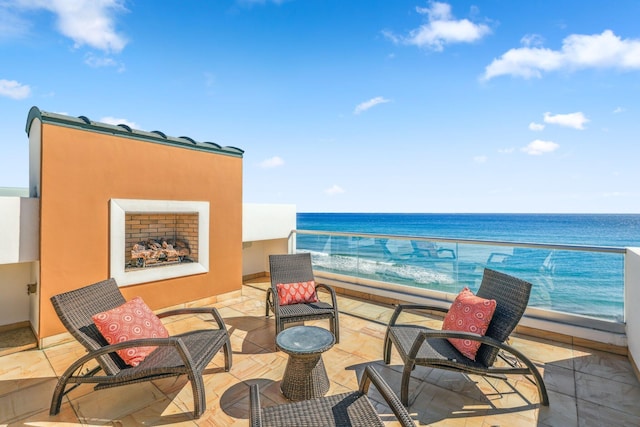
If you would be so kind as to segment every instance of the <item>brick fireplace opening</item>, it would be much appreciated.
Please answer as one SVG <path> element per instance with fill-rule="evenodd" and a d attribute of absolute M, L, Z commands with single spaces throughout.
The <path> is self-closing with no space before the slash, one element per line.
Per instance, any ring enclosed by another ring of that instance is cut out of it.
<path fill-rule="evenodd" d="M 198 213 L 125 213 L 125 257 L 128 261 L 125 270 L 144 268 L 160 267 L 185 262 L 198 262 Z"/>
<path fill-rule="evenodd" d="M 121 286 L 208 272 L 209 216 L 209 202 L 123 199 L 112 199 L 110 205 L 110 249 L 111 257 L 110 262 L 111 274 Z"/>

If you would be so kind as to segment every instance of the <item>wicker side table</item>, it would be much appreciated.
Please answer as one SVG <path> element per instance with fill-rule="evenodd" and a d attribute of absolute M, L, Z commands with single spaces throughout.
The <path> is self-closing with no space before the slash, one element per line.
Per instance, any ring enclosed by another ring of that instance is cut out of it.
<path fill-rule="evenodd" d="M 328 330 L 313 326 L 296 326 L 285 329 L 276 336 L 276 344 L 283 352 L 287 353 L 289 357 L 281 385 L 281 392 L 289 399 L 295 401 L 310 399 L 324 396 L 329 388 L 329 381 L 322 358 L 322 353 L 330 349 L 335 344 L 335 336 Z"/>

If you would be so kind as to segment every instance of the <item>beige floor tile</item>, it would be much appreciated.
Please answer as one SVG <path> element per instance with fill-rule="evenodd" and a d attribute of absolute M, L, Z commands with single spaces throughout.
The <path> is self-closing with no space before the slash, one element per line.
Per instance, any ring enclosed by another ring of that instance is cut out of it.
<path fill-rule="evenodd" d="M 578 400 L 584 400 L 597 405 L 606 406 L 614 410 L 640 417 L 640 387 L 614 381 L 608 381 L 602 378 L 580 372 L 576 372 L 576 392 Z"/>
<path fill-rule="evenodd" d="M 575 380 L 574 371 L 554 364 L 547 364 L 540 370 L 545 384 L 548 391 L 555 391 L 572 397 L 576 397 Z"/>
<path fill-rule="evenodd" d="M 111 388 L 93 392 L 71 400 L 71 404 L 81 421 L 96 424 L 103 420 L 118 420 L 152 405 L 159 403 L 161 407 L 168 407 L 173 404 L 169 398 L 150 382 L 142 383 Z M 193 407 L 188 408 L 192 411 Z"/>
<path fill-rule="evenodd" d="M 20 419 L 1 425 L 10 427 L 27 426 L 48 426 L 65 427 L 86 425 L 90 424 L 82 424 L 78 419 L 75 413 L 69 404 L 67 403 L 62 405 L 60 413 L 55 416 L 50 416 L 48 407 L 47 409 Z"/>
<path fill-rule="evenodd" d="M 6 394 L 0 395 L 0 423 L 9 423 L 26 418 L 49 409 L 52 395 L 57 381 L 55 377 L 45 378 L 26 378 L 19 380 L 19 384 L 15 384 L 17 388 L 11 392 Z M 2 381 L 3 384 L 12 381 Z M 15 385 L 11 385 L 9 388 L 13 389 Z"/>
<path fill-rule="evenodd" d="M 577 372 L 581 372 L 606 379 L 624 383 L 635 386 L 640 386 L 640 383 L 635 376 L 633 369 L 627 357 L 592 350 L 582 349 L 583 354 L 573 359 L 574 368 Z"/>
<path fill-rule="evenodd" d="M 517 336 L 509 339 L 508 344 L 521 352 L 531 360 L 537 362 L 555 364 L 572 370 L 572 366 L 567 366 L 566 361 L 571 362 L 574 356 L 574 352 L 570 345 L 566 344 L 545 342 L 541 339 Z"/>
<path fill-rule="evenodd" d="M 230 372 L 224 372 L 222 351 L 217 354 L 204 372 L 207 409 L 200 419 L 192 420 L 193 400 L 191 385 L 184 376 L 96 391 L 89 385 L 82 385 L 64 398 L 61 414 L 49 418 L 48 409 L 56 377 L 86 352 L 77 342 L 70 342 L 50 347 L 43 351 L 33 350 L 0 357 L 0 423 L 11 425 L 175 425 L 248 426 L 249 409 L 248 390 L 251 383 L 259 383 L 262 407 L 288 402 L 279 389 L 288 358 L 287 354 L 275 349 L 275 323 L 273 317 L 265 318 L 264 291 L 269 285 L 268 279 L 261 278 L 241 292 L 229 295 L 215 303 L 229 331 L 233 355 L 233 365 Z M 521 376 L 509 376 L 504 380 L 420 367 L 411 372 L 409 410 L 418 424 L 434 426 L 524 426 L 551 427 L 640 425 L 640 385 L 626 357 L 522 335 L 511 338 L 510 344 L 525 354 L 538 365 L 547 385 L 551 406 L 541 408 L 536 387 Z M 394 348 L 390 366 L 382 362 L 383 339 L 392 307 L 339 295 L 341 341 L 322 355 L 330 381 L 329 395 L 356 390 L 365 366 L 372 364 L 395 392 L 399 395 L 403 364 Z M 184 315 L 166 322 L 171 333 L 180 333 L 196 328 L 215 327 L 208 315 Z M 373 385 L 368 395 L 387 426 L 399 425 Z M 442 318 L 410 312 L 401 315 L 401 323 L 417 323 L 439 329 Z M 329 329 L 328 320 L 306 323 Z"/>
<path fill-rule="evenodd" d="M 640 417 L 634 414 L 618 411 L 607 406 L 600 405 L 578 399 L 578 412 L 580 419 L 579 427 L 599 427 L 603 426 L 612 427 L 621 427 L 640 426 Z"/>
<path fill-rule="evenodd" d="M 546 407 L 541 405 L 538 410 L 538 423 L 542 426 L 557 426 L 576 427 L 578 424 L 578 415 L 576 401 L 574 398 L 563 394 L 550 391 L 549 393 L 550 405 Z"/>
<path fill-rule="evenodd" d="M 57 375 L 61 375 L 68 367 L 78 359 L 87 353 L 83 346 L 78 341 L 73 341 L 44 349 L 43 351 Z"/>

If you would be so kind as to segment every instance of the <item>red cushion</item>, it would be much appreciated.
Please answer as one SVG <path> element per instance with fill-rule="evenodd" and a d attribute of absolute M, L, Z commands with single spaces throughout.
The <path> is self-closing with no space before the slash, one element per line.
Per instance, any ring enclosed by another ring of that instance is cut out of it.
<path fill-rule="evenodd" d="M 91 317 L 100 332 L 109 344 L 117 343 L 134 339 L 149 338 L 167 338 L 169 333 L 160 320 L 139 296 L 109 311 L 101 312 Z M 124 349 L 116 351 L 124 362 L 132 366 L 137 366 L 147 356 L 157 348 L 156 346 L 145 346 Z"/>
<path fill-rule="evenodd" d="M 496 301 L 492 299 L 488 300 L 475 296 L 466 286 L 457 296 L 444 319 L 442 330 L 447 330 L 465 332 L 470 332 L 484 336 L 494 313 L 496 306 Z M 452 345 L 458 349 L 462 354 L 470 359 L 474 360 L 481 343 L 473 340 L 453 339 L 449 339 Z"/>
<path fill-rule="evenodd" d="M 289 283 L 286 284 L 280 283 L 276 285 L 278 295 L 279 305 L 285 305 L 301 303 L 309 303 L 318 302 L 315 286 L 315 281 L 311 280 L 312 281 Z"/>

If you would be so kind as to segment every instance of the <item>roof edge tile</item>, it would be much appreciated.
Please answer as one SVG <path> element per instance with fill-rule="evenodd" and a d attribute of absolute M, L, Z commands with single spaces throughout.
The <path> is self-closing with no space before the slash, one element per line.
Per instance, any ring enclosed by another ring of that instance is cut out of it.
<path fill-rule="evenodd" d="M 75 128 L 95 131 L 95 132 L 111 134 L 127 138 L 140 140 L 191 149 L 218 153 L 238 157 L 243 157 L 244 150 L 236 147 L 228 146 L 223 147 L 215 143 L 207 142 L 199 142 L 185 136 L 176 137 L 166 136 L 162 131 L 153 131 L 149 132 L 130 128 L 127 124 L 112 125 L 104 123 L 92 121 L 85 116 L 73 117 L 61 114 L 46 112 L 41 110 L 36 106 L 32 106 L 29 112 L 25 128 L 27 135 L 29 135 L 33 120 L 38 119 L 43 123 L 55 124 Z"/>

